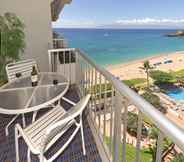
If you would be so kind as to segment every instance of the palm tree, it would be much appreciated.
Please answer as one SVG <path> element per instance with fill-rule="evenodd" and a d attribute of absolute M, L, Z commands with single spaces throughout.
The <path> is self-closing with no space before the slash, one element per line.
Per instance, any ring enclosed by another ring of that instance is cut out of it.
<path fill-rule="evenodd" d="M 156 161 L 156 157 L 157 143 L 158 134 L 159 130 L 154 126 L 152 126 L 149 131 L 148 135 L 149 139 L 153 139 L 156 140 L 154 144 L 148 146 L 150 147 L 148 148 L 150 153 L 151 153 L 152 157 L 152 160 L 153 162 Z"/>
<path fill-rule="evenodd" d="M 148 147 L 150 154 L 151 152 L 152 157 L 152 161 L 155 162 L 156 160 L 156 154 L 158 142 L 159 129 L 157 127 L 153 126 L 152 126 L 149 131 L 148 135 L 149 139 L 151 139 L 156 140 L 154 141 L 156 142 L 151 145 L 149 145 L 149 149 Z M 162 157 L 163 158 L 172 150 L 174 145 L 168 138 L 164 138 L 163 142 L 163 146 Z M 177 161 L 175 162 L 179 162 L 181 161 Z M 171 150 L 168 149 L 172 148 L 171 149 Z M 165 153 L 166 151 L 166 155 Z M 181 162 L 183 162 L 182 160 Z"/>
<path fill-rule="evenodd" d="M 149 72 L 152 68 L 149 61 L 148 60 L 144 61 L 143 66 L 144 67 L 139 67 L 144 70 L 147 76 L 147 86 L 149 89 Z"/>

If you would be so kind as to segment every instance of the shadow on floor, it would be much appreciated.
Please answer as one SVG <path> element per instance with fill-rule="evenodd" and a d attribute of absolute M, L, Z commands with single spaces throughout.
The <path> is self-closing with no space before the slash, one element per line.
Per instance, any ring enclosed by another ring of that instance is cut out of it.
<path fill-rule="evenodd" d="M 86 117 L 87 111 L 83 117 L 84 128 L 84 132 L 86 148 L 86 152 L 87 152 L 86 156 L 83 156 L 82 151 L 82 147 L 80 131 L 79 131 L 74 139 L 67 149 L 53 162 L 101 162 L 101 159 L 96 146 L 94 139 L 87 120 Z M 7 138 L 5 135 L 5 127 L 9 121 L 10 121 L 13 116 L 0 115 L 0 162 L 15 162 L 15 152 L 14 133 L 14 129 L 15 123 L 20 123 L 21 125 L 21 118 L 19 115 L 19 117 L 10 127 L 9 131 L 9 135 Z M 48 157 L 58 150 L 63 143 L 67 140 L 67 138 L 72 132 L 74 128 L 72 127 L 70 130 L 65 133 L 64 137 L 63 137 L 58 141 L 56 143 L 48 152 L 46 156 Z M 23 140 L 21 138 L 19 142 L 21 144 L 19 145 L 20 151 L 20 162 L 26 162 L 27 160 L 27 147 Z M 76 102 L 80 99 L 79 98 L 74 88 L 71 88 L 65 96 L 75 102 Z M 31 112 L 30 114 L 26 114 L 26 123 L 29 124 L 31 120 L 32 116 Z M 62 106 L 67 110 L 72 107 L 70 105 L 64 102 L 62 102 Z M 32 162 L 38 162 L 38 158 L 34 155 L 32 155 Z M 38 117 L 47 112 L 45 110 L 39 112 Z"/>

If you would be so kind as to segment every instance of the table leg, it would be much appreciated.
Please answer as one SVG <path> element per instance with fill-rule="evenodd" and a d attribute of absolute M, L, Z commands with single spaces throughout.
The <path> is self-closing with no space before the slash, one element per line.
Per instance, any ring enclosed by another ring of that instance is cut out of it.
<path fill-rule="evenodd" d="M 7 137 L 9 135 L 9 133 L 8 129 L 11 124 L 16 120 L 19 115 L 17 115 L 14 117 L 13 118 L 8 124 L 5 129 L 5 133 Z"/>

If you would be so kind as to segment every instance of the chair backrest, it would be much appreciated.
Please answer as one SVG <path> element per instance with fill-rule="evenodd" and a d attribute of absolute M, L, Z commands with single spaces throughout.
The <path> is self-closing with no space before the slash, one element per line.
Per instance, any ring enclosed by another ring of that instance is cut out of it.
<path fill-rule="evenodd" d="M 56 141 L 57 137 L 58 133 L 58 129 L 59 131 L 61 127 L 67 123 L 70 123 L 73 119 L 74 121 L 76 117 L 80 115 L 82 115 L 82 113 L 87 106 L 91 96 L 89 93 L 88 95 L 87 95 L 80 100 L 77 104 L 64 114 L 62 118 L 56 123 L 47 128 L 46 135 L 44 140 L 43 143 L 45 151 L 48 149 L 47 146 L 52 140 Z M 56 136 L 56 139 L 53 138 L 55 138 Z"/>
<path fill-rule="evenodd" d="M 91 95 L 89 94 L 87 95 L 80 100 L 76 105 L 66 112 L 67 113 L 63 115 L 59 122 L 55 123 L 55 124 L 48 128 L 47 133 L 49 134 L 53 130 L 59 126 L 70 121 L 70 120 L 74 119 L 82 113 L 86 107 L 90 99 Z"/>
<path fill-rule="evenodd" d="M 27 59 L 29 60 L 25 60 L 13 63 L 10 63 L 6 65 L 6 71 L 9 83 L 10 82 L 11 82 L 16 79 L 17 79 L 16 74 L 22 75 L 20 76 L 23 77 L 30 76 L 32 71 L 32 67 L 35 66 L 36 66 L 37 71 L 38 69 L 37 64 L 35 60 L 31 59 Z"/>

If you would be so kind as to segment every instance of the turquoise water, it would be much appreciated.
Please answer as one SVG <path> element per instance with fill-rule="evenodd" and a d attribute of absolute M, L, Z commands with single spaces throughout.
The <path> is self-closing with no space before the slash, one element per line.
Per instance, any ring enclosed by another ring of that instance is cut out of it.
<path fill-rule="evenodd" d="M 184 89 L 180 88 L 176 88 L 174 89 L 168 90 L 166 94 L 172 98 L 176 100 L 184 100 Z"/>
<path fill-rule="evenodd" d="M 84 51 L 93 59 L 99 64 L 106 66 L 106 65 L 123 63 L 125 62 L 134 60 L 164 53 L 184 50 L 184 38 L 174 38 L 163 36 L 166 34 L 176 30 L 145 30 L 141 29 L 137 30 L 133 30 L 101 29 L 54 29 L 57 33 L 62 33 L 69 43 L 70 47 L 80 48 Z"/>

